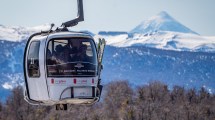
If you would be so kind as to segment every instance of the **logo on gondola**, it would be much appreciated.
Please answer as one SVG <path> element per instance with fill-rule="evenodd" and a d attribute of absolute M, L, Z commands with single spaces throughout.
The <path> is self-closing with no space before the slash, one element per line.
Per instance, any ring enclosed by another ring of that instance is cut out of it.
<path fill-rule="evenodd" d="M 78 64 L 73 67 L 79 68 L 79 69 L 84 67 L 85 66 L 80 63 L 78 63 Z"/>

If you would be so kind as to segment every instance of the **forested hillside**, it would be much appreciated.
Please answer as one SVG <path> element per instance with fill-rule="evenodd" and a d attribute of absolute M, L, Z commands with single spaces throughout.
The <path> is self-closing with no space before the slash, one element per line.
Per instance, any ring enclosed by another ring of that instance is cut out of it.
<path fill-rule="evenodd" d="M 17 87 L 13 89 L 10 96 L 6 99 L 5 103 L 0 102 L 0 120 L 65 120 L 120 120 L 118 119 L 127 120 L 215 120 L 215 95 L 210 94 L 203 88 L 198 91 L 194 89 L 185 90 L 184 87 L 174 86 L 172 90 L 169 90 L 167 85 L 163 84 L 159 82 L 154 82 L 144 85 L 138 86 L 134 88 L 126 81 L 116 81 L 105 85 L 105 90 L 103 91 L 102 100 L 94 105 L 90 106 L 82 105 L 71 105 L 67 111 L 56 111 L 54 106 L 50 107 L 38 106 L 32 106 L 26 103 L 23 98 L 23 91 L 21 86 Z"/>

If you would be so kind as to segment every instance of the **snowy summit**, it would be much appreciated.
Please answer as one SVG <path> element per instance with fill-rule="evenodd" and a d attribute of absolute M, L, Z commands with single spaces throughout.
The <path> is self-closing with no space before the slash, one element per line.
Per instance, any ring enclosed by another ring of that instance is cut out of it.
<path fill-rule="evenodd" d="M 152 17 L 147 20 L 144 21 L 132 30 L 131 29 L 130 33 L 143 33 L 143 34 L 155 32 L 160 31 L 170 31 L 174 32 L 189 33 L 197 34 L 197 33 L 191 30 L 185 26 L 180 23 L 169 15 L 167 12 L 163 11 L 161 12 L 156 15 Z"/>

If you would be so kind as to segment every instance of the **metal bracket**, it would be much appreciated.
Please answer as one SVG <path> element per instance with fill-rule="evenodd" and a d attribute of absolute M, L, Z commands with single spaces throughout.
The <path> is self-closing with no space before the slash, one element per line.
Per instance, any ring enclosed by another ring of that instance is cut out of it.
<path fill-rule="evenodd" d="M 84 21 L 84 17 L 83 6 L 83 0 L 77 0 L 78 6 L 78 14 L 76 18 L 72 20 L 62 23 L 62 26 L 65 27 L 69 27 L 76 26 L 79 22 Z"/>

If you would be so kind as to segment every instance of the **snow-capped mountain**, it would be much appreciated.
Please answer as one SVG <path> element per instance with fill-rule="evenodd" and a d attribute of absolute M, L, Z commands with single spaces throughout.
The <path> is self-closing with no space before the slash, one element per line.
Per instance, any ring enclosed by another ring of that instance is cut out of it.
<path fill-rule="evenodd" d="M 107 44 L 112 46 L 119 47 L 139 46 L 143 46 L 148 47 L 161 49 L 168 50 L 181 51 L 185 51 L 200 52 L 198 51 L 205 52 L 215 52 L 215 37 L 202 36 L 190 33 L 184 33 L 168 31 L 157 31 L 159 32 L 155 32 L 148 34 L 136 34 L 138 33 L 132 34 L 123 34 L 116 36 L 109 36 L 111 35 L 102 36 L 107 39 Z"/>
<path fill-rule="evenodd" d="M 144 21 L 139 25 L 129 32 L 120 32 L 119 31 L 117 35 L 110 32 L 103 32 L 98 34 L 107 39 L 107 44 L 112 46 L 119 47 L 140 46 L 162 49 L 166 50 L 185 51 L 200 52 L 198 51 L 205 52 L 215 52 L 215 36 L 202 36 L 191 30 L 180 23 L 178 22 L 167 13 L 163 11 L 156 15 Z"/>
<path fill-rule="evenodd" d="M 161 12 L 155 16 L 152 17 L 147 20 L 144 21 L 132 30 L 131 29 L 130 33 L 139 33 L 144 34 L 148 33 L 148 34 L 159 31 L 169 31 L 185 33 L 190 33 L 197 34 L 197 33 L 191 30 L 183 25 L 173 18 L 167 13 L 164 11 Z"/>
<path fill-rule="evenodd" d="M 185 27 L 172 18 L 171 16 L 164 12 L 163 12 L 149 19 L 150 22 L 145 22 L 141 23 L 141 27 L 137 27 L 130 32 L 108 32 L 102 31 L 97 34 L 91 33 L 90 31 L 86 31 L 96 38 L 101 37 L 105 38 L 107 42 L 107 46 L 105 50 L 104 58 L 103 62 L 104 68 L 102 76 L 102 83 L 107 83 L 114 80 L 128 80 L 133 85 L 146 84 L 152 80 L 159 80 L 169 85 L 169 86 L 180 85 L 186 87 L 194 87 L 197 89 L 204 86 L 210 93 L 215 93 L 215 36 L 202 36 Z M 36 27 L 9 27 L 1 25 L 0 26 L 0 95 L 4 97 L 8 94 L 8 90 L 19 84 L 23 84 L 23 67 L 22 62 L 26 41 L 29 35 L 35 32 L 44 31 L 50 28 L 49 24 Z"/>
<path fill-rule="evenodd" d="M 20 41 L 25 40 L 29 37 L 28 36 L 36 32 L 40 32 L 42 30 L 44 31 L 50 29 L 50 24 L 44 24 L 44 25 L 33 27 L 28 27 L 12 26 L 6 26 L 0 25 L 0 40 L 15 41 Z"/>

